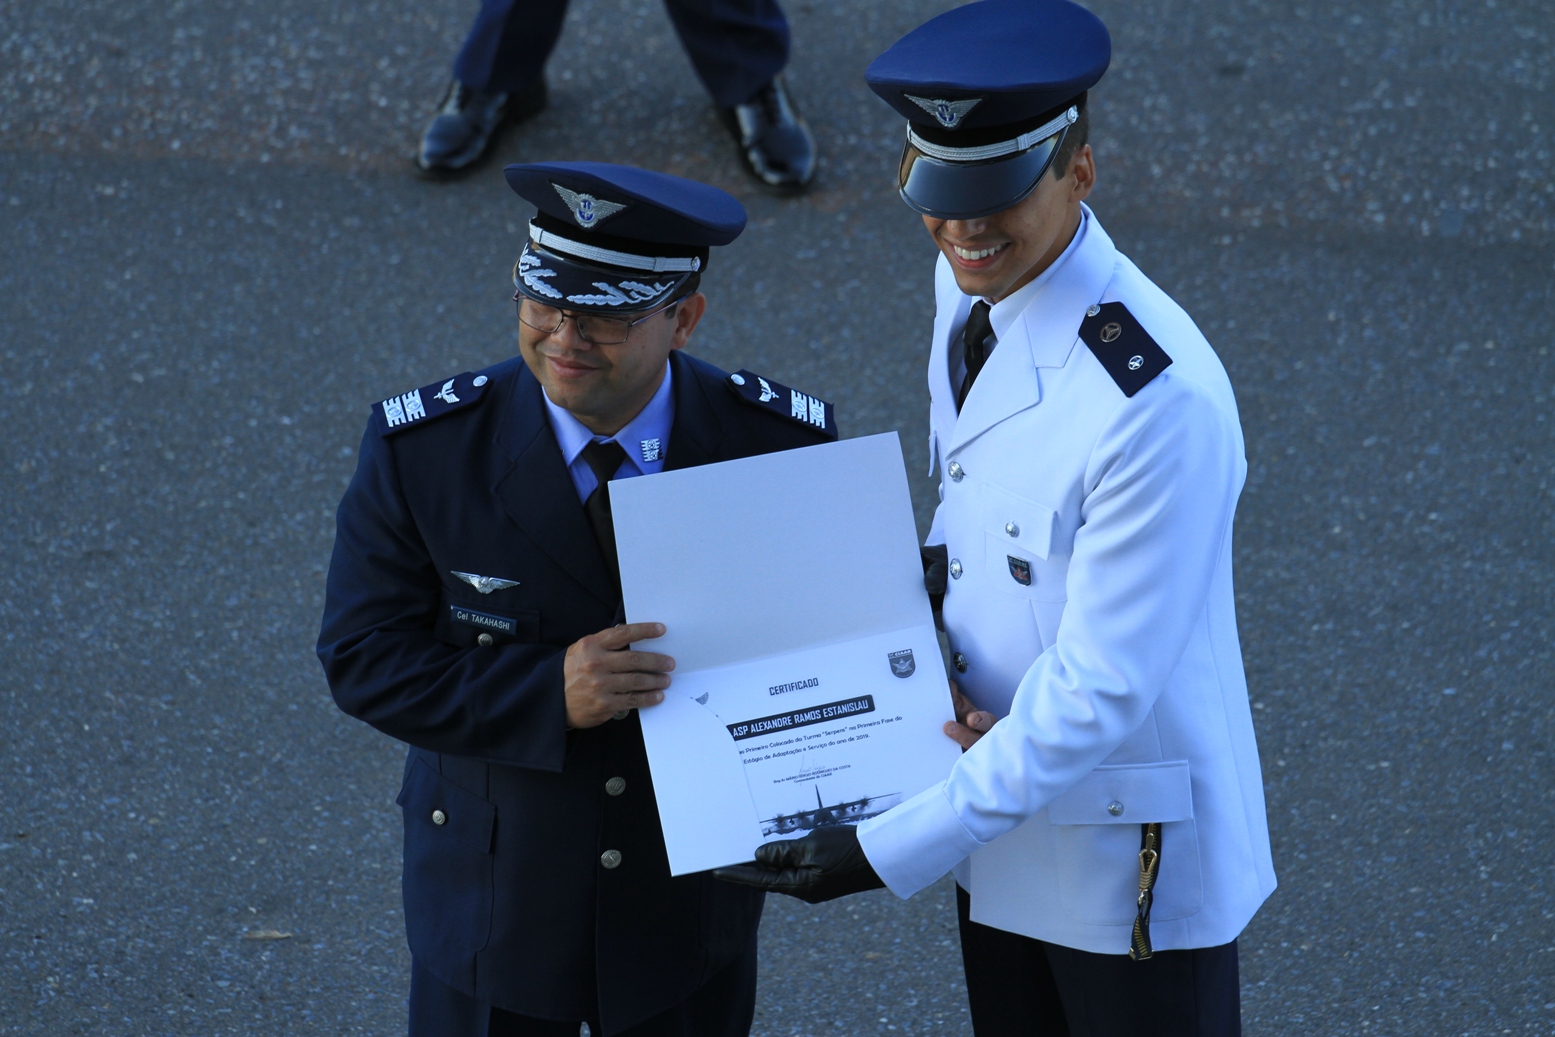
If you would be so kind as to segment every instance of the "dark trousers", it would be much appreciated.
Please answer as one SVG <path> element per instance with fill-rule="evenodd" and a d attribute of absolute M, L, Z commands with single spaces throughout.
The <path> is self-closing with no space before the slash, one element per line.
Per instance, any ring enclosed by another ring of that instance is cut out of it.
<path fill-rule="evenodd" d="M 606 1035 L 598 1020 L 551 1021 L 533 1018 L 491 1006 L 451 988 L 413 961 L 409 1013 L 409 1037 L 579 1037 L 581 1024 L 587 1022 L 593 1037 L 747 1037 L 752 1024 L 756 996 L 757 952 L 754 934 L 745 951 L 679 1004 L 625 1030 Z"/>
<path fill-rule="evenodd" d="M 696 72 L 717 105 L 727 107 L 743 103 L 787 66 L 790 38 L 788 23 L 776 0 L 665 0 L 668 13 Z M 482 0 L 480 10 L 454 65 L 454 76 L 468 87 L 487 93 L 519 91 L 537 84 L 562 29 L 567 0 Z M 612 49 L 629 50 L 635 43 L 623 26 L 619 33 L 610 34 L 598 60 L 609 62 Z"/>
<path fill-rule="evenodd" d="M 961 944 L 975 1037 L 1241 1037 L 1237 942 L 1204 949 L 1158 951 L 1148 960 L 1074 950 L 972 922 L 969 917 L 970 896 L 958 887 L 957 899 Z"/>

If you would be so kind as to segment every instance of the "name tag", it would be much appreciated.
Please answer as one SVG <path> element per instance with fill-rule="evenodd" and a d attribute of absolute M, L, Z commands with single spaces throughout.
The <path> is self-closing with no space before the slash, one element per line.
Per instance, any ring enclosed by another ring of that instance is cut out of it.
<path fill-rule="evenodd" d="M 517 636 L 517 625 L 515 620 L 511 618 L 477 611 L 456 605 L 450 605 L 450 618 L 452 622 L 502 634 L 509 636 Z"/>

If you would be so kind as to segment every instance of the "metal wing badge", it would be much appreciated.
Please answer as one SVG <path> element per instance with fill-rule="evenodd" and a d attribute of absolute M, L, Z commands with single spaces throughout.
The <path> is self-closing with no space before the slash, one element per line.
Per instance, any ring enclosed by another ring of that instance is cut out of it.
<path fill-rule="evenodd" d="M 597 223 L 614 215 L 626 208 L 626 204 L 597 199 L 590 194 L 575 192 L 553 182 L 552 186 L 571 211 L 576 222 L 586 229 L 592 229 Z"/>
<path fill-rule="evenodd" d="M 505 579 L 457 571 L 449 571 L 455 576 L 471 585 L 479 593 L 486 595 L 498 590 L 506 589 L 520 585 L 518 581 Z"/>
<path fill-rule="evenodd" d="M 975 98 L 953 101 L 942 99 L 930 99 L 904 94 L 905 97 L 932 115 L 946 128 L 955 128 L 964 116 L 980 103 L 983 98 Z"/>

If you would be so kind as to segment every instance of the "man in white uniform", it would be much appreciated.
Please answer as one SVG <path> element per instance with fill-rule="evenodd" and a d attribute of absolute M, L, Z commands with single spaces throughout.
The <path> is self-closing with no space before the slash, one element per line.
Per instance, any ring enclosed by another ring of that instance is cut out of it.
<path fill-rule="evenodd" d="M 1085 202 L 1096 181 L 1085 99 L 1110 62 L 1110 39 L 1096 16 L 1065 0 L 983 0 L 942 14 L 903 38 L 868 69 L 869 85 L 910 122 L 898 186 L 939 247 L 936 320 L 929 364 L 932 456 L 941 474 L 941 501 L 927 542 L 944 550 L 942 615 L 961 692 L 949 734 L 967 749 L 947 780 L 880 817 L 761 847 L 756 862 L 721 875 L 815 902 L 883 885 L 905 898 L 955 872 L 969 995 L 976 1034 L 1223 1037 L 1240 1033 L 1236 938 L 1275 885 L 1256 746 L 1236 629 L 1232 575 L 1232 523 L 1247 467 L 1235 399 L 1221 362 L 1187 314 L 1119 252 Z"/>

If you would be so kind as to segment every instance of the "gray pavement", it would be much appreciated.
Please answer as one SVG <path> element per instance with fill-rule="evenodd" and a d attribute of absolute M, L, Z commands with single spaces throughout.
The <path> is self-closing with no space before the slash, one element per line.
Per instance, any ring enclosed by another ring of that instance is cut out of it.
<path fill-rule="evenodd" d="M 889 185 L 901 128 L 860 81 L 868 58 L 939 6 L 915 2 L 794 3 L 793 85 L 827 153 L 816 192 L 796 202 L 765 198 L 746 185 L 657 4 L 578 0 L 551 70 L 554 108 L 504 141 L 498 162 L 458 185 L 410 179 L 406 158 L 439 91 L 471 5 L 0 1 L 0 882 L 0 1034 L 389 1034 L 401 1032 L 407 959 L 398 904 L 398 747 L 334 710 L 311 652 L 337 503 L 372 399 L 510 355 L 513 335 L 508 277 L 526 212 L 500 182 L 499 161 L 573 157 L 635 162 L 719 183 L 748 203 L 753 228 L 710 267 L 711 311 L 695 350 L 723 366 L 748 366 L 833 399 L 849 435 L 901 429 L 922 522 L 927 520 L 925 359 L 932 249 Z M 1478 1035 L 1555 1033 L 1555 905 L 1552 901 L 1552 423 L 1555 242 L 1551 11 L 1537 2 L 1096 2 L 1115 38 L 1115 68 L 1096 93 L 1095 136 L 1103 182 L 1093 204 L 1116 242 L 1199 319 L 1237 385 L 1252 469 L 1237 528 L 1238 598 L 1281 885 L 1241 941 L 1248 1034 Z M 881 892 L 818 908 L 775 899 L 765 915 L 758 1034 L 969 1034 L 948 886 L 902 903 Z"/>

